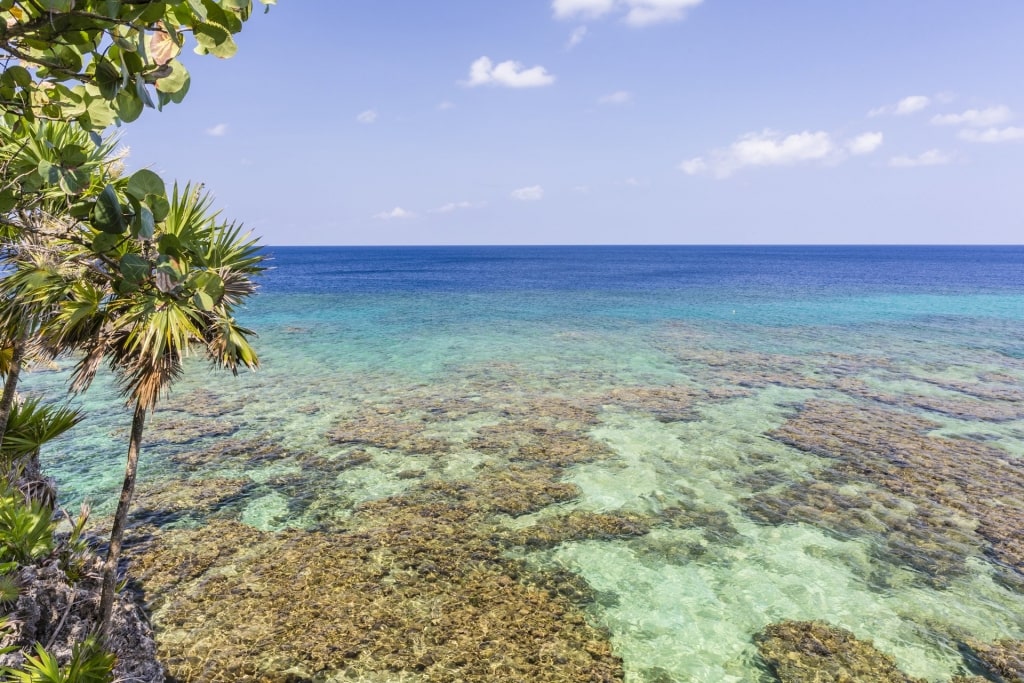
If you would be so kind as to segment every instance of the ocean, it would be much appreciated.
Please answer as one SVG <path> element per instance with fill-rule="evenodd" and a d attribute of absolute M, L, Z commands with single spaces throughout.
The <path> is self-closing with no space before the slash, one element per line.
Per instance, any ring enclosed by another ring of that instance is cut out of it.
<path fill-rule="evenodd" d="M 775 681 L 756 645 L 768 624 L 789 620 L 825 622 L 871 642 L 908 675 L 941 682 L 976 669 L 972 644 L 1024 637 L 1024 247 L 808 247 L 567 246 L 563 247 L 272 247 L 260 290 L 238 317 L 256 332 L 262 368 L 256 373 L 214 373 L 197 357 L 147 424 L 132 559 L 133 586 L 151 608 L 162 652 L 177 680 L 482 680 Z M 104 376 L 78 400 L 88 419 L 42 455 L 68 507 L 89 499 L 98 518 L 112 511 L 131 418 Z M 28 376 L 25 392 L 61 396 L 70 359 Z"/>

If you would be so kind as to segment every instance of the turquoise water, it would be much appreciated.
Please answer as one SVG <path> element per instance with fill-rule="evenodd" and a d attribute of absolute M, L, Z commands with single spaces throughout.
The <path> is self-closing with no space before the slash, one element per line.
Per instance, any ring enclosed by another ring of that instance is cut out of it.
<path fill-rule="evenodd" d="M 1008 559 L 1020 544 L 1019 530 L 994 532 L 946 493 L 915 482 L 904 501 L 890 501 L 892 485 L 819 448 L 823 429 L 857 434 L 859 447 L 881 450 L 910 438 L 940 439 L 954 470 L 960 444 L 982 445 L 998 465 L 1018 472 L 1024 452 L 1024 298 L 1021 249 L 963 250 L 689 250 L 650 247 L 627 250 L 278 250 L 261 294 L 240 317 L 259 334 L 262 370 L 237 377 L 210 373 L 198 358 L 149 422 L 140 479 L 149 490 L 171 490 L 182 481 L 240 477 L 252 484 L 222 515 L 267 532 L 341 530 L 360 503 L 414 492 L 431 481 L 464 480 L 516 460 L 508 451 L 480 448 L 474 438 L 525 410 L 544 417 L 547 404 L 584 406 L 594 419 L 550 421 L 607 449 L 607 456 L 561 467 L 559 479 L 578 486 L 577 497 L 521 516 L 498 515 L 492 522 L 511 529 L 527 528 L 572 511 L 640 514 L 656 522 L 647 535 L 609 540 L 569 540 L 545 549 L 513 548 L 507 551 L 540 572 L 562 568 L 586 580 L 596 597 L 582 606 L 590 623 L 605 630 L 631 681 L 751 681 L 766 677 L 751 638 L 767 624 L 784 619 L 824 620 L 871 639 L 909 674 L 940 682 L 965 669 L 957 639 L 1024 639 L 1024 596 Z M 69 505 L 88 497 L 99 515 L 111 512 L 131 418 L 103 376 L 79 401 L 89 418 L 43 456 Z M 913 541 L 924 555 L 950 544 L 941 528 L 963 529 L 965 551 L 949 572 L 893 551 L 893 538 L 925 511 L 947 521 Z M 381 416 L 417 427 L 416 436 L 444 444 L 424 455 L 398 437 L 349 441 L 327 438 L 332 429 L 371 425 Z M 192 456 L 223 445 L 270 443 L 288 452 L 263 462 Z M 357 448 L 369 456 L 362 464 L 323 476 L 303 465 L 305 456 L 345 457 Z M 882 420 L 844 427 L 844 411 L 925 419 L 927 427 L 902 432 Z M 35 372 L 25 390 L 55 396 L 63 389 L 63 372 Z M 812 427 L 794 421 L 818 401 L 840 408 Z M 757 514 L 757 504 L 773 494 L 800 510 Z M 174 517 L 172 527 L 203 527 L 204 512 Z M 1024 508 L 1024 492 L 1008 481 L 1004 504 Z M 686 525 L 666 522 L 677 509 L 692 511 Z M 794 482 L 826 497 L 807 504 Z"/>

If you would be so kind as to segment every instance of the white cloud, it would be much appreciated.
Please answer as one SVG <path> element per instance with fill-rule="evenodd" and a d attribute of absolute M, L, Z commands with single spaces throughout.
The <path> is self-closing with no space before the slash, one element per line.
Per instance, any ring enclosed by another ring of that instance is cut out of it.
<path fill-rule="evenodd" d="M 902 99 L 894 105 L 886 105 L 869 111 L 867 116 L 872 117 L 890 114 L 904 116 L 920 111 L 928 107 L 931 103 L 931 98 L 921 95 L 912 95 Z"/>
<path fill-rule="evenodd" d="M 436 107 L 438 111 L 444 111 L 456 108 L 455 104 L 449 101 L 442 101 Z"/>
<path fill-rule="evenodd" d="M 749 133 L 742 136 L 728 147 L 711 151 L 709 159 L 698 157 L 683 161 L 678 167 L 689 175 L 709 172 L 717 178 L 726 178 L 744 167 L 785 166 L 806 162 L 821 161 L 834 157 L 836 146 L 829 134 L 823 131 L 812 132 L 808 131 L 787 135 L 771 130 L 765 130 L 759 133 Z"/>
<path fill-rule="evenodd" d="M 958 114 L 935 115 L 931 120 L 934 125 L 961 125 L 978 128 L 983 128 L 993 126 L 1007 122 L 1012 118 L 1012 114 L 1008 106 L 1002 105 L 981 110 L 975 109 L 970 109 Z"/>
<path fill-rule="evenodd" d="M 580 26 L 572 31 L 566 45 L 566 50 L 570 50 L 580 44 L 586 36 L 588 29 L 586 26 Z"/>
<path fill-rule="evenodd" d="M 600 17 L 610 12 L 615 4 L 615 0 L 553 0 L 552 7 L 556 18 L 565 19 L 580 16 L 587 18 L 595 18 Z"/>
<path fill-rule="evenodd" d="M 602 104 L 624 104 L 630 102 L 632 99 L 632 93 L 628 91 L 617 91 L 601 97 L 597 101 Z"/>
<path fill-rule="evenodd" d="M 535 185 L 516 189 L 509 195 L 514 199 L 522 201 L 537 201 L 543 198 L 544 194 L 543 188 L 539 185 Z"/>
<path fill-rule="evenodd" d="M 373 108 L 362 112 L 356 116 L 356 122 L 363 124 L 373 124 L 378 118 L 378 114 Z"/>
<path fill-rule="evenodd" d="M 866 132 L 848 141 L 846 147 L 849 152 L 854 155 L 862 155 L 871 153 L 883 144 L 883 133 L 879 132 Z"/>
<path fill-rule="evenodd" d="M 396 207 L 388 211 L 384 211 L 374 215 L 374 218 L 386 220 L 399 219 L 405 219 L 414 218 L 416 214 L 400 207 Z"/>
<path fill-rule="evenodd" d="M 896 106 L 894 114 L 898 115 L 908 115 L 927 108 L 931 102 L 930 98 L 926 96 L 916 95 L 914 96 L 909 96 L 899 101 Z"/>
<path fill-rule="evenodd" d="M 227 124 L 223 123 L 219 123 L 205 130 L 206 134 L 210 136 L 219 137 L 226 135 L 228 128 Z"/>
<path fill-rule="evenodd" d="M 450 202 L 430 211 L 433 213 L 451 213 L 463 209 L 476 208 L 484 206 L 484 202 L 474 203 L 466 201 L 461 201 L 459 202 Z"/>
<path fill-rule="evenodd" d="M 960 131 L 959 136 L 961 139 L 972 142 L 989 143 L 993 143 L 1017 141 L 1024 141 L 1024 128 L 1011 126 L 1011 127 L 1002 128 L 990 127 L 984 130 L 966 129 Z"/>
<path fill-rule="evenodd" d="M 495 65 L 488 57 L 484 56 L 473 62 L 470 68 L 469 79 L 461 84 L 470 87 L 485 85 L 494 85 L 515 88 L 538 87 L 551 85 L 555 80 L 555 76 L 549 74 L 545 68 L 541 66 L 526 68 L 520 63 L 512 60 L 505 61 Z"/>
<path fill-rule="evenodd" d="M 555 17 L 561 19 L 583 18 L 592 19 L 603 17 L 614 12 L 623 15 L 623 20 L 628 24 L 639 27 L 658 23 L 682 20 L 688 10 L 700 4 L 704 0 L 552 0 L 552 7 Z"/>
<path fill-rule="evenodd" d="M 696 175 L 704 173 L 707 169 L 707 164 L 702 157 L 697 157 L 683 161 L 679 166 L 680 169 L 688 175 Z"/>
<path fill-rule="evenodd" d="M 700 4 L 703 0 L 624 0 L 629 7 L 625 20 L 629 24 L 635 26 L 645 26 L 657 23 L 680 20 L 684 18 L 687 10 Z"/>
<path fill-rule="evenodd" d="M 889 166 L 897 168 L 906 168 L 943 165 L 952 161 L 952 157 L 944 153 L 937 149 L 931 149 L 915 157 L 905 156 L 899 156 L 891 158 L 889 162 Z"/>

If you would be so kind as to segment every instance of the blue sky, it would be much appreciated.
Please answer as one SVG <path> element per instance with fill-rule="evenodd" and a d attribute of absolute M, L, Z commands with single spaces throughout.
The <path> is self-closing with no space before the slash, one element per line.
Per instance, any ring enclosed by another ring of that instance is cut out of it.
<path fill-rule="evenodd" d="M 192 87 L 186 100 L 123 128 L 133 167 L 148 166 L 178 179 L 204 181 L 228 216 L 240 220 L 269 244 L 1020 243 L 1024 221 L 1024 2 L 903 1 L 575 0 L 281 0 L 267 15 L 255 15 L 238 38 L 239 54 L 230 60 L 191 57 Z"/>

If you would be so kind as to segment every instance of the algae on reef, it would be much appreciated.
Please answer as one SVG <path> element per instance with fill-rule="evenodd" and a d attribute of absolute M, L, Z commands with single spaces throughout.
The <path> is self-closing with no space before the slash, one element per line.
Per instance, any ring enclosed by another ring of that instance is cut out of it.
<path fill-rule="evenodd" d="M 804 622 L 786 621 L 767 626 L 755 639 L 760 654 L 781 683 L 926 683 L 920 679 L 910 677 L 899 670 L 893 658 L 879 651 L 869 642 L 859 640 L 849 631 L 819 622 Z"/>
<path fill-rule="evenodd" d="M 936 585 L 942 586 L 949 578 L 965 571 L 965 558 L 984 554 L 996 560 L 1001 579 L 1011 586 L 1024 586 L 1024 511 L 1019 502 L 1024 486 L 1024 463 L 1001 450 L 970 440 L 927 435 L 940 425 L 909 414 L 882 408 L 816 400 L 808 402 L 796 416 L 770 435 L 778 441 L 829 459 L 831 464 L 813 480 L 796 481 L 777 492 L 765 491 L 746 500 L 748 515 L 765 522 L 803 521 L 846 533 L 871 533 L 884 537 L 886 551 L 927 576 Z M 845 493 L 843 486 L 852 482 L 864 483 L 863 492 L 856 495 Z"/>

